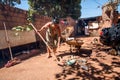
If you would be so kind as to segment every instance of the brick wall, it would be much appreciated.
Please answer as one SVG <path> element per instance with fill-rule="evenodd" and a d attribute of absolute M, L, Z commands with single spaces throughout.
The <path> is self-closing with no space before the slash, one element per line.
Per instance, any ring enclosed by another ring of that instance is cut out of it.
<path fill-rule="evenodd" d="M 4 27 L 3 22 L 5 22 L 7 30 L 11 30 L 12 28 L 13 27 L 21 25 L 24 25 L 28 23 L 27 18 L 27 11 L 17 8 L 12 7 L 5 5 L 0 4 L 0 30 L 4 30 Z M 34 18 L 35 20 L 33 24 L 34 24 L 37 29 L 39 29 L 47 22 L 51 20 L 52 19 L 46 16 L 35 15 Z M 42 31 L 42 35 L 44 36 L 44 31 Z M 37 40 L 39 40 L 39 38 L 37 35 Z"/>
<path fill-rule="evenodd" d="M 24 25 L 28 22 L 27 19 L 27 11 L 16 8 L 11 7 L 2 5 L 0 3 L 0 29 L 4 29 L 3 24 L 3 22 L 5 22 L 7 27 L 7 29 L 11 29 L 12 27 L 20 25 Z M 48 21 L 50 21 L 50 18 L 46 16 L 35 15 L 34 17 L 35 19 L 34 26 L 35 24 L 36 28 L 40 28 L 42 26 Z"/>
<path fill-rule="evenodd" d="M 20 10 L 20 9 L 7 6 L 1 5 L 0 3 L 0 29 L 4 29 L 3 24 L 3 22 L 5 22 L 7 27 L 7 29 L 11 29 L 13 27 L 18 25 L 22 25 L 26 23 L 27 22 L 26 18 L 27 14 L 27 11 Z"/>
<path fill-rule="evenodd" d="M 3 22 L 5 22 L 7 29 L 7 30 L 11 30 L 12 28 L 13 27 L 21 25 L 24 25 L 28 23 L 27 18 L 27 11 L 17 8 L 11 7 L 7 5 L 4 5 L 0 4 L 0 30 L 4 30 L 4 27 Z M 33 23 L 36 28 L 39 29 L 47 22 L 51 21 L 51 18 L 46 16 L 39 15 L 35 14 L 37 15 L 34 15 L 34 23 Z M 67 20 L 69 24 L 69 26 L 74 26 L 75 23 L 73 19 L 69 17 L 68 16 Z M 62 31 L 67 27 L 65 25 L 61 25 L 61 31 Z M 45 33 L 44 29 L 41 33 L 43 36 L 44 37 L 45 37 Z M 39 37 L 37 36 L 38 41 L 39 39 Z"/>

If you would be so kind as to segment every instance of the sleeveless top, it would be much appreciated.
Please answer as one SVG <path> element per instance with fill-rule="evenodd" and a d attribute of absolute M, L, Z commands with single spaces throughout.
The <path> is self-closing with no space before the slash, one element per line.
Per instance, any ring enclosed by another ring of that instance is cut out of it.
<path fill-rule="evenodd" d="M 59 34 L 60 36 L 59 26 L 52 24 L 50 24 L 47 30 L 47 34 L 52 37 L 53 37 Z"/>

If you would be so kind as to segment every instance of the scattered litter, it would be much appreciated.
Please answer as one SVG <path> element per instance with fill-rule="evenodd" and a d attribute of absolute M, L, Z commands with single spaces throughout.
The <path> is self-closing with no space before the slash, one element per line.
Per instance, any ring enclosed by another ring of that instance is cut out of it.
<path fill-rule="evenodd" d="M 91 43 L 94 44 L 92 45 L 98 44 L 98 39 L 96 38 L 95 37 Z"/>
<path fill-rule="evenodd" d="M 65 63 L 70 66 L 74 64 L 75 64 L 76 60 L 74 59 L 70 60 L 69 60 Z"/>
<path fill-rule="evenodd" d="M 88 70 L 88 67 L 85 65 L 81 65 L 81 68 L 85 70 Z"/>
<path fill-rule="evenodd" d="M 85 64 L 84 65 L 88 62 L 84 59 L 80 59 L 79 61 L 78 59 L 78 64 L 80 65 L 83 64 L 81 65 Z"/>
<path fill-rule="evenodd" d="M 79 65 L 80 68 L 84 70 L 88 70 L 87 61 L 86 59 L 80 59 L 75 56 L 71 55 L 73 56 L 69 56 L 65 59 L 59 58 L 59 62 L 58 65 L 64 67 L 74 66 Z"/>

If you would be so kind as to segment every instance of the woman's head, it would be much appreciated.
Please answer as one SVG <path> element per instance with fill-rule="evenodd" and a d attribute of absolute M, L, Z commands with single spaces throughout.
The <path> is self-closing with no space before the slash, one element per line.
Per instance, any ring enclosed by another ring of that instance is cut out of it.
<path fill-rule="evenodd" d="M 59 19 L 57 18 L 53 18 L 52 21 L 54 24 L 59 24 Z"/>

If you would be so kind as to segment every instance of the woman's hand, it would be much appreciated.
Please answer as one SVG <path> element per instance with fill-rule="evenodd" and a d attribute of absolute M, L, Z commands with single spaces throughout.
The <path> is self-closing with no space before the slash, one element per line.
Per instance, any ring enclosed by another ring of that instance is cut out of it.
<path fill-rule="evenodd" d="M 40 32 L 45 28 L 43 27 L 39 30 L 37 31 Z"/>
<path fill-rule="evenodd" d="M 40 30 L 37 30 L 37 32 L 40 32 Z"/>

